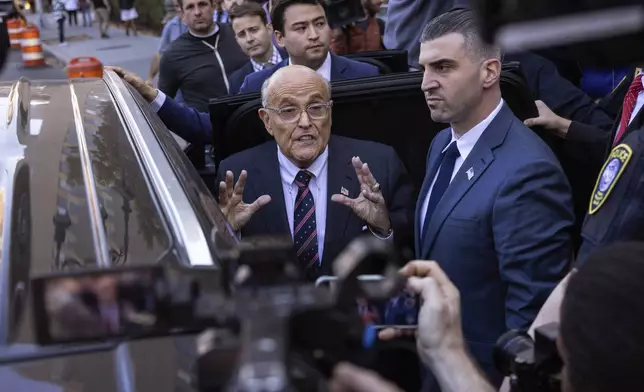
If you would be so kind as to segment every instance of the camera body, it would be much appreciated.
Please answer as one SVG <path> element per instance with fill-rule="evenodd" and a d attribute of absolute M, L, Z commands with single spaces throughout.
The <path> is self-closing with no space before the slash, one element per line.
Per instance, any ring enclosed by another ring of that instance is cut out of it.
<path fill-rule="evenodd" d="M 497 368 L 505 375 L 510 377 L 511 392 L 561 392 L 561 373 L 563 364 L 556 345 L 559 323 L 549 323 L 536 328 L 534 341 L 526 332 L 514 330 L 507 332 L 498 339 L 494 351 L 494 360 Z"/>
<path fill-rule="evenodd" d="M 339 28 L 354 22 L 364 19 L 365 17 L 364 9 L 360 0 L 323 0 L 326 6 L 328 22 L 331 28 Z"/>

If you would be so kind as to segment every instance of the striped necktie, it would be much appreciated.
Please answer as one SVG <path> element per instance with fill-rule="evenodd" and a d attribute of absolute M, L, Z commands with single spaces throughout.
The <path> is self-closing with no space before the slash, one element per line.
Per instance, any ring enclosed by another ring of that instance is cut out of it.
<path fill-rule="evenodd" d="M 295 249 L 298 261 L 300 265 L 304 270 L 308 279 L 315 279 L 317 270 L 321 261 L 319 256 L 317 230 L 315 208 L 315 201 L 309 188 L 309 183 L 312 177 L 311 173 L 305 170 L 301 170 L 297 175 L 295 180 L 298 190 L 294 208 L 294 219 L 293 228 Z"/>

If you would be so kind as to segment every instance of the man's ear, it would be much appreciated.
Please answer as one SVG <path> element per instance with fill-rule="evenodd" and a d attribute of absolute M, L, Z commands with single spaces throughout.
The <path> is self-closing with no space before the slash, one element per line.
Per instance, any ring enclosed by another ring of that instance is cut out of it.
<path fill-rule="evenodd" d="M 266 131 L 272 136 L 273 136 L 273 132 L 270 123 L 270 115 L 268 110 L 264 108 L 259 108 L 258 113 L 260 118 L 264 124 Z"/>
<path fill-rule="evenodd" d="M 283 34 L 279 31 L 275 30 L 274 33 L 277 43 L 281 48 L 285 48 L 284 42 L 284 38 Z"/>
<path fill-rule="evenodd" d="M 269 22 L 266 26 L 267 29 L 271 35 L 274 34 L 274 30 L 272 24 L 270 23 Z"/>
<path fill-rule="evenodd" d="M 484 87 L 488 88 L 498 82 L 500 78 L 502 67 L 501 61 L 497 59 L 489 59 L 484 62 L 483 66 L 483 70 L 484 74 L 483 77 Z"/>

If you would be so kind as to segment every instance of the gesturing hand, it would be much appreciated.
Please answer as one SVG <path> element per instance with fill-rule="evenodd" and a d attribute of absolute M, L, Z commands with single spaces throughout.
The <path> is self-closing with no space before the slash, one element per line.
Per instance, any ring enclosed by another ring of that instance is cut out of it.
<path fill-rule="evenodd" d="M 219 185 L 219 205 L 224 215 L 234 231 L 239 231 L 261 207 L 267 204 L 271 201 L 271 197 L 267 195 L 261 196 L 251 204 L 247 204 L 242 201 L 247 176 L 247 172 L 243 169 L 236 184 L 234 184 L 234 174 L 230 171 L 226 171 L 225 181 L 221 181 Z"/>
<path fill-rule="evenodd" d="M 352 163 L 361 187 L 361 191 L 358 197 L 353 199 L 340 194 L 333 194 L 331 200 L 347 206 L 352 209 L 355 214 L 369 225 L 373 229 L 377 230 L 382 233 L 388 233 L 390 230 L 390 222 L 387 207 L 383 196 L 380 190 L 380 186 L 375 179 L 370 170 L 367 163 L 363 163 L 359 157 L 352 157 Z"/>
<path fill-rule="evenodd" d="M 116 73 L 122 78 L 133 86 L 142 96 L 149 103 L 153 101 L 157 96 L 158 90 L 139 77 L 135 74 L 124 69 L 119 67 L 110 66 L 106 66 L 104 70 L 110 70 Z"/>

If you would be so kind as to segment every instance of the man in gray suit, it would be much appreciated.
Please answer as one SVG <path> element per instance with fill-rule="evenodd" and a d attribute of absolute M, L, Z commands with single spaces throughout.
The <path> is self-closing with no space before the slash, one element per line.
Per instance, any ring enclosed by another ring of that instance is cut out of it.
<path fill-rule="evenodd" d="M 554 154 L 540 138 L 516 118 L 502 99 L 499 81 L 501 70 L 500 51 L 484 44 L 472 11 L 456 10 L 435 18 L 426 27 L 421 38 L 420 64 L 424 69 L 422 88 L 433 120 L 451 124 L 435 137 L 429 150 L 426 175 L 417 204 L 415 218 L 416 258 L 437 261 L 460 291 L 462 300 L 463 332 L 471 352 L 492 382 L 498 386 L 502 380 L 493 363 L 492 352 L 496 340 L 509 329 L 528 329 L 549 294 L 567 272 L 571 254 L 571 233 L 573 214 L 570 186 Z M 438 390 L 430 376 L 426 390 Z"/>

